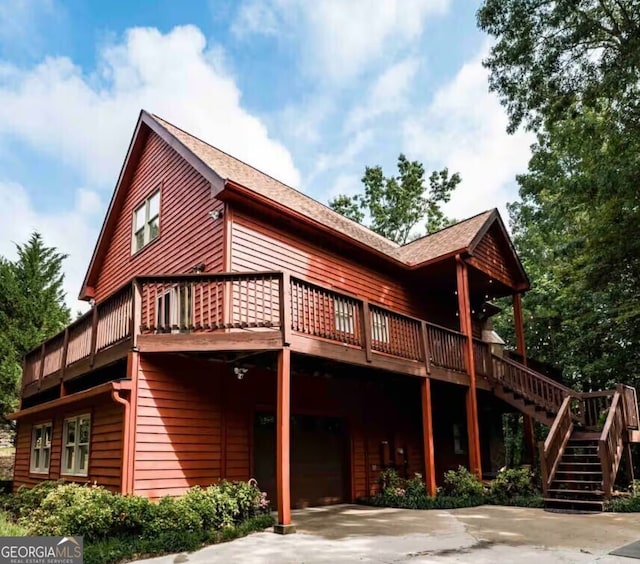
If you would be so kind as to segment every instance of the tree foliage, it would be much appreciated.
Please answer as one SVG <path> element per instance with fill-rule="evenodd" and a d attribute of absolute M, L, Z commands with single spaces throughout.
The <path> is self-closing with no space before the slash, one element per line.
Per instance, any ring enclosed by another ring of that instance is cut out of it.
<path fill-rule="evenodd" d="M 607 387 L 616 381 L 634 382 L 640 355 L 640 240 L 637 233 L 640 222 L 640 90 L 640 2 L 624 0 L 573 1 L 563 0 L 551 3 L 538 0 L 485 1 L 478 15 L 480 27 L 495 36 L 497 40 L 485 64 L 491 71 L 490 85 L 500 96 L 509 114 L 511 132 L 523 124 L 538 134 L 528 172 L 518 177 L 521 200 L 510 207 L 515 242 L 534 287 L 525 300 L 530 355 L 561 366 L 569 382 L 584 389 Z"/>
<path fill-rule="evenodd" d="M 401 153 L 398 158 L 398 176 L 385 177 L 381 166 L 366 167 L 362 181 L 364 185 L 364 193 L 353 196 L 340 195 L 329 203 L 329 207 L 361 224 L 368 217 L 370 229 L 400 244 L 406 243 L 413 234 L 414 228 L 422 221 L 426 221 L 425 225 L 427 232 L 432 232 L 446 226 L 451 222 L 443 213 L 440 206 L 450 200 L 451 194 L 461 180 L 458 172 L 450 176 L 447 167 L 430 175 L 428 189 L 425 185 L 425 167 L 417 161 L 410 161 Z"/>
<path fill-rule="evenodd" d="M 70 313 L 64 302 L 65 296 L 62 288 L 64 277 L 62 270 L 62 264 L 67 255 L 61 254 L 54 248 L 45 245 L 40 234 L 34 232 L 26 244 L 17 245 L 17 257 L 15 261 L 9 261 L 0 257 L 0 414 L 5 415 L 16 408 L 21 371 L 22 357 L 41 342 L 61 330 L 70 321 Z"/>

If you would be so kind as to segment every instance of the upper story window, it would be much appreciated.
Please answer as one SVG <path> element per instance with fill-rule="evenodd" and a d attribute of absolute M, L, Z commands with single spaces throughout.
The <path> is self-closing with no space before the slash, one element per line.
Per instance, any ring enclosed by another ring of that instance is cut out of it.
<path fill-rule="evenodd" d="M 142 203 L 139 207 L 135 209 L 133 217 L 133 233 L 132 252 L 133 254 L 158 237 L 159 233 L 160 195 L 160 190 L 157 190 Z"/>
<path fill-rule="evenodd" d="M 30 466 L 30 472 L 48 474 L 49 470 L 51 446 L 52 428 L 52 423 L 46 423 L 44 424 L 34 425 L 32 429 L 31 459 Z"/>
<path fill-rule="evenodd" d="M 355 317 L 354 304 L 351 303 L 338 298 L 334 299 L 335 325 L 337 331 L 349 334 L 355 334 L 354 321 Z"/>
<path fill-rule="evenodd" d="M 90 415 L 86 414 L 65 419 L 64 423 L 63 434 L 62 474 L 67 475 L 88 476 L 89 456 L 90 428 Z"/>
<path fill-rule="evenodd" d="M 382 343 L 389 343 L 389 332 L 388 317 L 381 312 L 373 310 L 371 315 L 372 331 L 372 340 Z"/>

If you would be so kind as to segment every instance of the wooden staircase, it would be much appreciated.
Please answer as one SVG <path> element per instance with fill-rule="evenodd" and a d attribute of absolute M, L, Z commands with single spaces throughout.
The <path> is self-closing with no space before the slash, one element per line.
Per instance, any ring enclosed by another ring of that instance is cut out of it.
<path fill-rule="evenodd" d="M 492 355 L 487 355 L 479 361 L 478 372 L 484 375 L 491 384 L 495 395 L 510 405 L 539 422 L 550 427 L 546 440 L 540 443 L 541 478 L 546 509 L 558 511 L 602 511 L 605 503 L 611 496 L 623 453 L 630 457 L 629 442 L 632 430 L 638 429 L 639 417 L 635 388 L 618 384 L 614 390 L 583 393 L 577 392 L 512 360 Z"/>

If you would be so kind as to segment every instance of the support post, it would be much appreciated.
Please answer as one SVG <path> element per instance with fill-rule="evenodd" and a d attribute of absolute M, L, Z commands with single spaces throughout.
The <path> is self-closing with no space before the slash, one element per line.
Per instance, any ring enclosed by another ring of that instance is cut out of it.
<path fill-rule="evenodd" d="M 469 450 L 469 457 L 470 471 L 482 479 L 478 414 L 475 366 L 473 350 L 473 342 L 470 298 L 468 280 L 468 268 L 461 256 L 457 254 L 456 259 L 457 289 L 460 325 L 460 330 L 466 337 L 465 356 L 469 381 L 469 386 L 466 399 L 467 427 Z"/>
<path fill-rule="evenodd" d="M 285 347 L 278 352 L 277 367 L 277 414 L 276 418 L 277 434 L 276 463 L 276 478 L 278 521 L 274 528 L 274 532 L 281 534 L 295 533 L 295 527 L 291 522 L 290 481 L 290 373 L 291 355 L 289 347 Z"/>
<path fill-rule="evenodd" d="M 372 335 L 371 312 L 368 300 L 362 300 L 360 304 L 360 322 L 361 326 L 360 328 L 362 348 L 365 352 L 365 358 L 368 363 L 372 362 Z"/>
<path fill-rule="evenodd" d="M 423 435 L 423 446 L 424 454 L 425 482 L 427 493 L 431 496 L 435 496 L 437 487 L 436 482 L 433 432 L 430 378 L 427 377 L 421 380 L 421 397 L 422 413 Z"/>
<path fill-rule="evenodd" d="M 92 311 L 92 317 L 90 349 L 90 366 L 93 367 L 95 362 L 96 350 L 97 337 L 98 315 L 98 305 L 94 303 Z"/>
<path fill-rule="evenodd" d="M 290 274 L 291 273 L 284 271 L 280 280 L 280 319 L 283 342 L 284 347 L 289 347 L 291 339 L 292 322 L 291 313 L 292 309 L 291 298 L 291 281 Z"/>
<path fill-rule="evenodd" d="M 512 300 L 517 352 L 521 356 L 523 365 L 527 366 L 525 339 L 524 332 L 524 327 L 522 309 L 521 293 L 515 293 Z M 534 464 L 535 449 L 535 438 L 533 420 L 529 415 L 523 414 L 523 436 L 525 456 L 525 461 L 530 464 Z"/>

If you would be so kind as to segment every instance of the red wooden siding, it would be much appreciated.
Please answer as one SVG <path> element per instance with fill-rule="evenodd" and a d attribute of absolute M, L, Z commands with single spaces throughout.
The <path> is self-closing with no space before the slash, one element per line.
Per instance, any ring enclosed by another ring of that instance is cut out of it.
<path fill-rule="evenodd" d="M 248 480 L 253 474 L 253 429 L 255 412 L 274 411 L 276 395 L 275 372 L 252 367 L 242 380 L 238 380 L 227 365 L 164 355 L 141 357 L 139 380 L 135 467 L 135 493 L 155 498 L 165 495 L 179 495 L 193 485 L 207 486 L 223 478 L 234 480 Z M 423 471 L 422 443 L 419 409 L 418 381 L 407 378 L 389 383 L 370 383 L 364 390 L 360 381 L 346 378 L 328 378 L 295 373 L 292 377 L 292 391 L 291 410 L 293 414 L 323 415 L 344 418 L 351 439 L 351 487 L 354 497 L 367 495 L 367 472 L 369 489 L 375 490 L 382 463 L 381 442 L 387 441 L 395 448 L 407 448 L 409 462 L 407 476 Z"/>
<path fill-rule="evenodd" d="M 194 485 L 206 486 L 216 482 L 221 478 L 221 451 L 220 364 L 196 361 L 184 358 L 161 356 L 140 358 L 134 474 L 134 493 L 156 498 L 165 495 L 177 495 Z"/>
<path fill-rule="evenodd" d="M 518 282 L 518 268 L 512 255 L 511 251 L 507 248 L 508 244 L 501 235 L 498 227 L 495 223 L 479 242 L 475 249 L 473 256 L 469 257 L 468 263 L 478 269 L 486 273 L 493 278 L 511 287 L 515 287 Z"/>
<path fill-rule="evenodd" d="M 32 486 L 44 480 L 56 480 L 60 478 L 63 422 L 66 417 L 87 413 L 91 413 L 91 434 L 89 454 L 89 471 L 87 477 L 61 476 L 65 479 L 82 483 L 95 482 L 113 491 L 119 492 L 121 487 L 122 444 L 123 422 L 123 409 L 121 405 L 114 403 L 109 396 L 103 396 L 75 405 L 71 405 L 54 415 L 43 415 L 19 421 L 18 426 L 16 448 L 16 461 L 14 475 L 14 490 L 22 485 Z M 49 475 L 29 473 L 31 449 L 32 425 L 53 421 L 50 467 Z"/>
<path fill-rule="evenodd" d="M 210 211 L 222 208 L 222 203 L 212 198 L 210 184 L 155 133 L 151 133 L 146 142 L 122 208 L 96 283 L 95 298 L 99 302 L 135 275 L 166 273 L 186 273 L 196 264 L 204 263 L 207 272 L 222 271 L 223 255 L 222 235 L 223 229 L 223 218 L 213 220 L 209 215 Z M 133 256 L 131 254 L 133 211 L 161 185 L 160 234 L 158 238 Z"/>
<path fill-rule="evenodd" d="M 358 263 L 352 255 L 342 255 L 301 238 L 300 234 L 293 234 L 266 224 L 234 210 L 233 219 L 231 251 L 232 255 L 231 267 L 235 271 L 288 270 L 295 276 L 324 285 L 331 285 L 336 289 L 351 293 L 407 314 L 416 313 L 417 309 L 414 304 L 411 289 L 399 283 L 397 278 Z"/>

